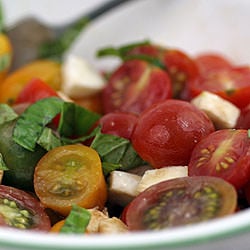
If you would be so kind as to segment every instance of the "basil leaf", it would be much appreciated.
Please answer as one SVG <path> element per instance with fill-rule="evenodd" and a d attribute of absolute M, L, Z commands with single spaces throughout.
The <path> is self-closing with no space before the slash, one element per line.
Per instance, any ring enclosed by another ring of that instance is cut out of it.
<path fill-rule="evenodd" d="M 0 104 L 0 124 L 2 124 L 9 121 L 16 119 L 18 116 L 11 107 L 6 104 Z"/>
<path fill-rule="evenodd" d="M 108 168 L 104 169 L 104 171 L 106 174 L 110 172 L 109 168 L 112 166 L 107 164 L 113 164 L 113 167 L 111 167 L 112 171 L 116 165 L 116 169 L 127 170 L 138 166 L 145 163 L 139 156 L 131 145 L 130 141 L 124 138 L 108 134 L 102 134 L 99 130 L 94 139 L 91 145 L 91 147 L 97 151 L 100 156 L 101 160 L 105 163 Z"/>
<path fill-rule="evenodd" d="M 5 170 L 3 171 L 8 170 L 9 170 L 5 162 L 4 161 L 2 154 L 0 152 L 0 170 Z"/>
<path fill-rule="evenodd" d="M 52 97 L 48 98 L 45 98 L 38 101 L 30 106 L 18 117 L 13 133 L 13 140 L 20 145 L 25 148 L 31 151 L 34 151 L 36 144 L 42 133 L 45 126 L 50 122 L 51 122 L 54 117 L 61 112 L 63 103 L 65 103 L 62 100 L 56 97 Z"/>
<path fill-rule="evenodd" d="M 53 133 L 53 130 L 47 127 L 45 127 L 42 132 L 42 133 L 37 142 L 37 144 L 38 144 L 46 150 L 48 151 L 54 148 L 62 145 L 63 144 L 59 138 Z"/>
<path fill-rule="evenodd" d="M 96 113 L 90 111 L 76 104 L 68 102 L 65 102 L 62 108 L 62 111 L 58 130 L 61 136 L 65 137 L 76 136 L 81 136 L 87 133 L 98 119 L 100 118 L 100 115 Z"/>
<path fill-rule="evenodd" d="M 81 234 L 85 232 L 91 218 L 91 216 L 90 212 L 86 209 L 76 205 L 72 205 L 72 209 L 70 213 L 65 220 L 65 222 L 63 226 L 60 231 L 62 233 L 79 233 Z"/>

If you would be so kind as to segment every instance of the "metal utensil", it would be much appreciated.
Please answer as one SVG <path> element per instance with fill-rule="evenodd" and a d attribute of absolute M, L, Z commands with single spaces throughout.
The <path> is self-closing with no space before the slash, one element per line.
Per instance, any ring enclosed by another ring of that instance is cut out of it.
<path fill-rule="evenodd" d="M 17 69 L 19 67 L 33 60 L 40 58 L 48 58 L 61 59 L 63 55 L 67 50 L 76 38 L 87 25 L 95 19 L 119 5 L 129 1 L 130 0 L 112 0 L 107 2 L 86 14 L 78 18 L 72 22 L 65 24 L 61 26 L 50 26 L 33 17 L 29 17 L 24 19 L 20 21 L 12 27 L 6 30 L 6 32 L 10 39 L 13 47 L 14 52 L 14 56 L 11 70 Z"/>

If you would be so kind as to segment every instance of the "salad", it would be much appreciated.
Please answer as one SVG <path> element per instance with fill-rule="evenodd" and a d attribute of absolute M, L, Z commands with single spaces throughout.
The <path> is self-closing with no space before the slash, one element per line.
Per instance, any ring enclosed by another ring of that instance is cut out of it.
<path fill-rule="evenodd" d="M 13 54 L 8 37 L 2 32 L 0 40 L 0 164 L 2 175 L 2 182 L 0 186 L 0 209 L 2 226 L 56 233 L 115 233 L 146 230 L 160 230 L 164 228 L 187 225 L 230 215 L 242 209 L 247 208 L 250 201 L 250 139 L 249 126 L 250 68 L 246 66 L 237 66 L 222 55 L 209 53 L 193 56 L 174 48 L 169 48 L 150 41 L 144 41 L 118 47 L 101 48 L 97 53 L 98 57 L 115 56 L 120 58 L 120 65 L 109 72 L 99 72 L 78 56 L 70 55 L 61 62 L 45 59 L 34 61 L 12 72 L 9 71 Z"/>

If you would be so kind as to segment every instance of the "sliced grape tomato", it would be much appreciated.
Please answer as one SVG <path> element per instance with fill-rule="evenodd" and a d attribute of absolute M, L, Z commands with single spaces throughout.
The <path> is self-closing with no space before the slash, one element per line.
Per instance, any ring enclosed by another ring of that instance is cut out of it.
<path fill-rule="evenodd" d="M 199 176 L 201 177 L 183 177 L 161 182 L 150 187 L 138 195 L 125 209 L 122 218 L 130 230 L 156 230 L 183 225 L 196 223 L 220 217 L 234 213 L 237 205 L 237 194 L 235 188 L 230 184 L 222 179 L 214 177 Z"/>
<path fill-rule="evenodd" d="M 43 207 L 37 199 L 33 196 L 19 189 L 10 186 L 0 185 L 0 222 L 1 226 L 5 226 L 20 229 L 27 229 L 49 231 L 50 229 L 50 220 L 48 216 L 45 212 Z"/>

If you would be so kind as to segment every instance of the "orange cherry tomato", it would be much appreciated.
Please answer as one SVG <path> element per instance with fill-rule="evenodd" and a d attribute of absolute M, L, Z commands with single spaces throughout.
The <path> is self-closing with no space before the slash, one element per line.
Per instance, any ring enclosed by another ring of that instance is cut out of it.
<path fill-rule="evenodd" d="M 9 39 L 5 34 L 1 33 L 0 34 L 0 83 L 5 78 L 8 71 L 10 67 L 12 58 L 12 47 Z"/>
<path fill-rule="evenodd" d="M 58 90 L 60 89 L 61 81 L 61 67 L 59 63 L 49 60 L 38 60 L 26 65 L 15 71 L 5 78 L 3 82 L 0 85 L 0 103 L 6 103 L 12 105 L 21 91 L 31 80 L 35 78 L 39 78 L 45 82 L 53 88 L 53 89 Z"/>
<path fill-rule="evenodd" d="M 54 210 L 65 216 L 69 214 L 73 203 L 85 208 L 89 208 L 98 207 L 102 209 L 107 199 L 107 189 L 105 179 L 102 170 L 101 161 L 97 152 L 92 148 L 79 144 L 67 145 L 55 148 L 48 152 L 37 164 L 34 175 L 34 187 L 36 194 L 44 205 L 44 206 Z"/>
<path fill-rule="evenodd" d="M 57 233 L 59 233 L 65 222 L 65 220 L 61 220 L 59 221 L 52 226 L 50 230 L 50 232 Z"/>

